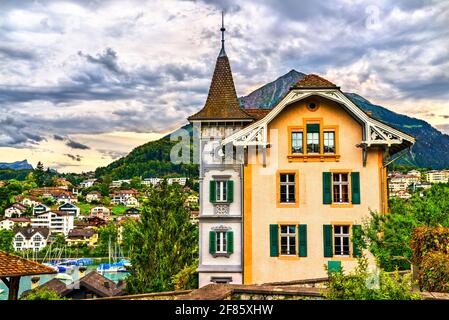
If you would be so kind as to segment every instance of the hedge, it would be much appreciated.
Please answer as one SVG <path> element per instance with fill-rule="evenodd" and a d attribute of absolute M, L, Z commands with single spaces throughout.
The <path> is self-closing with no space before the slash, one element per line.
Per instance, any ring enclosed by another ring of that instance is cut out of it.
<path fill-rule="evenodd" d="M 449 228 L 437 227 L 419 227 L 414 230 L 411 241 L 411 247 L 413 251 L 413 262 L 418 265 L 420 265 L 424 257 L 428 254 L 432 252 L 439 252 L 443 254 L 449 254 Z"/>
<path fill-rule="evenodd" d="M 421 291 L 422 290 L 433 292 L 445 292 L 449 293 L 449 255 L 439 252 L 432 252 L 425 255 L 421 262 L 420 269 L 418 275 L 418 280 Z"/>

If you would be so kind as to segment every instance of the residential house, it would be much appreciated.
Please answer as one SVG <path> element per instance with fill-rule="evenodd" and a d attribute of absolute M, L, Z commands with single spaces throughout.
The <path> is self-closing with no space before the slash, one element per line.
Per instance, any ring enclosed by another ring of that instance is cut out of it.
<path fill-rule="evenodd" d="M 109 208 L 102 206 L 97 206 L 99 207 L 94 207 L 90 209 L 90 218 L 92 218 L 97 217 L 106 221 L 109 221 L 111 218 L 111 211 Z"/>
<path fill-rule="evenodd" d="M 184 186 L 186 184 L 187 178 L 183 177 L 179 178 L 168 178 L 167 180 L 167 184 L 170 185 L 174 184 L 178 184 L 182 186 Z"/>
<path fill-rule="evenodd" d="M 72 187 L 72 184 L 64 178 L 56 178 L 54 182 L 57 187 L 64 190 L 69 190 L 70 187 Z"/>
<path fill-rule="evenodd" d="M 14 230 L 15 234 L 13 240 L 13 246 L 15 251 L 19 251 L 31 249 L 36 252 L 42 250 L 47 244 L 48 239 L 50 232 L 48 228 L 32 227 L 25 228 L 21 228 Z"/>
<path fill-rule="evenodd" d="M 414 170 L 409 170 L 411 171 L 407 172 L 407 175 L 411 175 L 419 178 L 420 180 L 421 178 L 421 172 L 417 170 L 413 169 Z"/>
<path fill-rule="evenodd" d="M 73 215 L 74 217 L 78 217 L 80 214 L 80 208 L 69 202 L 66 202 L 58 207 L 58 210 Z"/>
<path fill-rule="evenodd" d="M 111 186 L 114 187 L 120 187 L 125 183 L 130 184 L 131 182 L 131 180 L 129 179 L 125 179 L 123 180 L 116 180 L 112 181 Z"/>
<path fill-rule="evenodd" d="M 40 199 L 34 196 L 17 196 L 16 195 L 15 200 L 25 206 L 29 207 L 33 207 L 41 203 L 40 201 L 41 201 Z"/>
<path fill-rule="evenodd" d="M 93 186 L 97 180 L 98 179 L 88 179 L 80 183 L 80 188 L 88 188 Z"/>
<path fill-rule="evenodd" d="M 89 218 L 81 220 L 76 221 L 74 225 L 76 229 L 89 228 L 98 228 L 107 224 L 107 223 L 105 220 L 98 217 L 92 217 L 94 218 Z"/>
<path fill-rule="evenodd" d="M 30 225 L 30 218 L 26 218 L 22 217 L 20 218 L 8 218 L 1 220 L 0 221 L 0 229 L 7 230 L 11 230 L 17 228 L 22 228 L 26 227 Z"/>
<path fill-rule="evenodd" d="M 390 193 L 390 196 L 395 196 L 400 192 L 404 192 L 408 190 L 412 185 L 419 182 L 420 180 L 420 176 L 405 174 L 394 174 L 396 175 L 391 175 L 389 179 L 388 185 Z"/>
<path fill-rule="evenodd" d="M 426 173 L 426 181 L 430 183 L 445 183 L 449 182 L 449 170 L 432 170 L 427 172 Z"/>
<path fill-rule="evenodd" d="M 33 207 L 33 216 L 36 216 L 42 213 L 46 212 L 50 210 L 50 208 L 44 204 L 40 203 Z"/>
<path fill-rule="evenodd" d="M 69 231 L 68 235 L 66 239 L 66 243 L 70 246 L 77 245 L 89 245 L 87 246 L 93 247 L 97 244 L 98 240 L 98 231 L 92 228 L 86 228 L 80 229 L 76 228 Z"/>
<path fill-rule="evenodd" d="M 237 98 L 228 57 L 222 45 L 215 67 L 206 102 L 202 110 L 188 118 L 199 136 L 200 165 L 199 170 L 200 187 L 199 240 L 199 287 L 214 282 L 238 284 L 259 284 L 271 282 L 319 278 L 327 276 L 326 265 L 330 271 L 343 269 L 350 273 L 357 265 L 357 258 L 363 253 L 367 256 L 369 268 L 376 268 L 375 259 L 368 251 L 357 246 L 353 239 L 359 239 L 362 222 L 370 217 L 370 210 L 386 213 L 388 209 L 386 165 L 390 156 L 413 145 L 414 138 L 371 117 L 343 93 L 338 86 L 317 75 L 306 75 L 295 84 L 272 109 L 242 109 Z"/>
<path fill-rule="evenodd" d="M 141 183 L 144 185 L 149 186 L 156 186 L 160 184 L 160 182 L 164 179 L 158 178 L 148 178 L 144 179 Z"/>
<path fill-rule="evenodd" d="M 136 198 L 137 194 L 137 191 L 133 189 L 129 190 L 118 190 L 113 193 L 113 198 L 111 199 L 111 203 L 117 205 L 125 205 L 127 206 L 138 205 L 138 202 Z M 134 198 L 129 201 L 127 200 L 130 198 Z"/>
<path fill-rule="evenodd" d="M 86 200 L 89 204 L 90 203 L 93 201 L 100 201 L 102 197 L 100 192 L 96 191 L 90 191 L 86 196 Z"/>
<path fill-rule="evenodd" d="M 19 217 L 25 213 L 27 209 L 27 207 L 20 203 L 15 203 L 10 206 L 11 207 L 6 208 L 4 212 L 4 216 L 8 218 L 13 217 Z"/>
<path fill-rule="evenodd" d="M 61 233 L 67 236 L 70 230 L 74 229 L 74 215 L 65 211 L 52 210 L 42 213 L 31 219 L 31 227 L 33 228 L 44 227 L 49 229 L 51 233 Z"/>

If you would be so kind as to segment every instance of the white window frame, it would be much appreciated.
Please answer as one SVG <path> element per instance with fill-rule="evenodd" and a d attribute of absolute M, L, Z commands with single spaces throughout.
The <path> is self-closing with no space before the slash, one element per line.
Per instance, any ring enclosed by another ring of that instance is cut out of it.
<path fill-rule="evenodd" d="M 280 225 L 280 243 L 279 241 L 281 255 L 286 256 L 295 256 L 297 253 L 297 230 L 296 225 Z M 287 253 L 283 253 L 282 250 L 282 238 L 286 236 L 287 242 Z M 292 241 L 293 241 L 295 246 L 294 247 L 294 252 L 292 253 L 290 252 L 291 242 Z M 287 232 L 282 232 L 283 227 L 287 227 Z M 290 232 L 290 227 L 293 227 L 295 231 L 294 232 Z"/>
<path fill-rule="evenodd" d="M 294 154 L 303 154 L 304 152 L 304 145 L 303 140 L 304 138 L 304 134 L 302 130 L 295 130 L 291 132 L 291 153 Z M 299 142 L 300 146 L 300 147 L 302 150 L 303 151 L 297 152 L 295 152 L 294 149 L 295 141 Z M 300 135 L 300 138 L 294 138 L 294 135 Z"/>
<path fill-rule="evenodd" d="M 224 254 L 227 253 L 227 231 L 216 231 L 216 253 L 220 254 Z"/>
<path fill-rule="evenodd" d="M 332 176 L 332 199 L 333 203 L 342 204 L 348 204 L 350 201 L 350 174 L 348 173 L 333 173 Z M 346 185 L 347 187 L 347 197 L 348 201 L 343 201 L 343 186 Z M 335 201 L 335 197 L 334 186 L 338 186 L 339 193 L 339 197 L 338 201 Z M 343 181 L 343 178 L 342 180 L 343 175 L 347 175 L 347 181 Z M 339 177 L 337 181 L 334 180 L 335 175 Z"/>
<path fill-rule="evenodd" d="M 335 154 L 336 152 L 336 136 L 335 131 L 331 130 L 325 130 L 323 133 L 323 152 L 326 154 Z M 332 143 L 331 147 L 334 149 L 334 152 L 326 152 L 326 147 L 329 142 L 333 142 Z M 329 134 L 332 134 L 332 139 L 329 138 Z M 325 137 L 328 136 L 327 138 Z"/>
<path fill-rule="evenodd" d="M 279 191 L 279 202 L 282 203 L 296 203 L 297 199 L 296 198 L 296 173 L 292 172 L 293 173 L 280 173 L 279 176 L 279 182 L 280 186 Z M 281 192 L 282 186 L 286 186 L 286 201 L 282 201 L 281 195 L 282 191 Z M 293 186 L 293 193 L 294 201 L 290 201 L 289 196 L 290 192 L 290 188 L 292 188 Z M 280 178 L 284 175 L 286 175 L 286 181 L 282 183 L 282 178 Z M 289 176 L 293 174 L 293 181 L 289 181 Z"/>
<path fill-rule="evenodd" d="M 216 192 L 215 194 L 216 198 L 216 202 L 227 202 L 228 195 L 227 184 L 227 180 L 215 180 L 216 184 Z"/>
<path fill-rule="evenodd" d="M 335 225 L 333 226 L 334 238 L 333 240 L 334 244 L 334 255 L 336 256 L 345 257 L 349 257 L 351 253 L 350 228 L 351 230 L 350 225 Z M 347 254 L 344 254 L 344 239 L 347 239 L 348 242 L 347 247 L 348 245 Z M 343 230 L 344 226 L 348 228 L 348 232 L 344 234 Z M 336 243 L 336 238 L 340 238 L 340 243 L 338 246 Z M 339 248 L 339 255 L 337 252 L 337 245 Z M 339 228 L 338 232 L 337 232 L 336 228 Z"/>
<path fill-rule="evenodd" d="M 306 143 L 306 149 L 308 154 L 320 154 L 320 133 L 318 132 L 307 132 Z M 318 151 L 309 152 L 308 148 L 309 144 L 313 144 L 314 146 L 318 146 Z"/>

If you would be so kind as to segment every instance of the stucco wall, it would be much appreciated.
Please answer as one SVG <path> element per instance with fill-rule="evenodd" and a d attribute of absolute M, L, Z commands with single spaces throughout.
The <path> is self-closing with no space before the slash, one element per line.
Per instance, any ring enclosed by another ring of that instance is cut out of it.
<path fill-rule="evenodd" d="M 305 107 L 308 100 L 290 105 L 270 123 L 268 129 L 270 137 L 278 137 L 278 149 L 277 166 L 271 171 L 259 164 L 251 165 L 252 171 L 250 182 L 245 175 L 245 184 L 250 183 L 252 188 L 251 205 L 251 240 L 252 252 L 251 259 L 246 259 L 245 270 L 245 279 L 252 283 L 326 277 L 324 266 L 328 260 L 341 260 L 344 270 L 351 270 L 357 263 L 356 258 L 323 258 L 323 225 L 339 222 L 347 224 L 362 224 L 363 217 L 369 217 L 369 210 L 380 210 L 380 184 L 379 151 L 369 151 L 366 166 L 363 166 L 361 149 L 354 146 L 362 141 L 362 127 L 348 113 L 335 103 L 324 99 L 320 99 L 320 107 L 314 113 Z M 323 118 L 323 125 L 338 125 L 340 150 L 340 162 L 288 162 L 288 126 L 303 126 L 303 118 Z M 347 169 L 360 172 L 360 182 L 361 204 L 346 208 L 333 208 L 322 203 L 323 196 L 322 173 L 337 169 Z M 278 223 L 307 224 L 308 256 L 299 258 L 270 257 L 269 232 L 269 225 Z M 299 208 L 277 208 L 276 203 L 276 169 L 281 170 L 299 170 Z M 276 150 L 276 145 L 267 150 L 269 159 Z M 270 133 L 270 129 L 277 129 L 277 134 Z M 249 162 L 254 163 L 254 157 L 250 155 Z M 277 143 L 272 138 L 269 143 Z M 369 256 L 372 265 L 374 260 Z"/>

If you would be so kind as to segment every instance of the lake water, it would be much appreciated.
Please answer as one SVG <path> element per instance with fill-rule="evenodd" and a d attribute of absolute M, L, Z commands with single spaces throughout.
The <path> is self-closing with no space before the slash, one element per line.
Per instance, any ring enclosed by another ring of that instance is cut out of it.
<path fill-rule="evenodd" d="M 25 291 L 31 289 L 31 280 L 32 276 L 24 276 L 26 277 L 21 277 L 19 289 L 19 297 Z M 119 280 L 123 279 L 123 280 L 127 277 L 129 273 L 122 272 L 112 273 L 104 273 L 103 275 L 107 278 L 117 283 Z M 59 279 L 67 284 L 69 284 L 79 278 L 78 267 L 74 266 L 74 270 L 69 274 L 72 278 L 72 280 L 65 280 Z M 8 289 L 4 283 L 0 279 L 0 291 L 4 289 L 4 293 L 0 293 L 0 300 L 8 300 Z M 40 279 L 38 285 L 41 285 L 47 282 L 53 278 L 57 276 L 57 274 L 51 274 L 49 275 L 39 275 Z M 98 266 L 98 264 L 88 265 L 85 274 L 95 270 Z"/>

